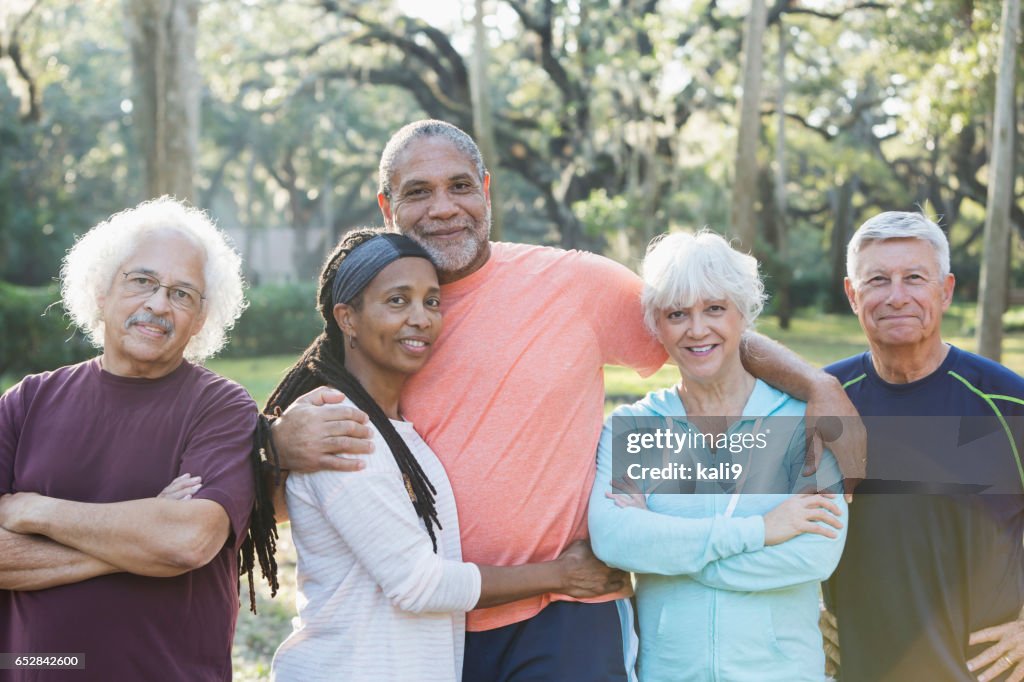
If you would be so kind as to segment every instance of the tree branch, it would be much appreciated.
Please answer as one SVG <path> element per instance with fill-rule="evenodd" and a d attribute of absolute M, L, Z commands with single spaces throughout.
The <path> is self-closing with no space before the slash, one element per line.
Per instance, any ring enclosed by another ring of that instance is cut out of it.
<path fill-rule="evenodd" d="M 804 6 L 793 5 L 785 7 L 779 13 L 794 14 L 804 14 L 835 21 L 842 19 L 846 13 L 864 9 L 875 9 L 884 10 L 889 8 L 889 5 L 881 3 L 868 1 L 870 2 L 860 2 L 837 12 L 832 13 L 811 9 Z"/>
<path fill-rule="evenodd" d="M 400 66 L 385 68 L 372 68 L 366 69 L 349 66 L 322 71 L 315 77 L 326 79 L 349 79 L 359 82 L 369 82 L 378 85 L 390 85 L 400 87 L 408 91 L 426 113 L 434 117 L 451 119 L 462 128 L 470 127 L 470 112 L 467 106 L 452 100 L 434 83 L 429 83 L 420 78 L 412 69 Z"/>
<path fill-rule="evenodd" d="M 308 58 L 314 56 L 322 49 L 337 40 L 344 39 L 350 32 L 338 31 L 327 36 L 309 45 L 294 48 L 278 53 L 267 53 L 244 60 L 248 62 L 262 63 L 278 61 L 287 61 L 301 57 Z"/>
<path fill-rule="evenodd" d="M 26 66 L 22 57 L 21 46 L 18 34 L 37 7 L 41 4 L 41 0 L 35 0 L 25 13 L 19 18 L 11 32 L 9 41 L 5 50 L 0 44 L 0 58 L 6 53 L 11 60 L 17 72 L 27 86 L 28 92 L 28 110 L 22 117 L 22 122 L 38 122 L 41 118 L 41 107 L 39 102 L 38 87 L 33 77 Z"/>

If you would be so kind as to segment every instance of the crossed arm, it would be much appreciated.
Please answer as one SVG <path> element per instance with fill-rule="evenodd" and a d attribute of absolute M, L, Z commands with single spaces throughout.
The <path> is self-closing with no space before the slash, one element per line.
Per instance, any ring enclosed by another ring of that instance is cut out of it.
<path fill-rule="evenodd" d="M 204 565 L 214 557 L 227 540 L 230 528 L 227 513 L 219 504 L 210 500 L 151 498 L 104 504 L 75 502 L 31 493 L 18 493 L 0 497 L 0 590 L 36 590 L 80 581 L 106 574 L 123 571 L 154 577 L 176 576 Z"/>
<path fill-rule="evenodd" d="M 43 589 L 86 580 L 90 578 L 115 572 L 120 569 L 90 555 L 41 536 L 25 535 L 0 528 L 0 589 L 22 591 Z"/>

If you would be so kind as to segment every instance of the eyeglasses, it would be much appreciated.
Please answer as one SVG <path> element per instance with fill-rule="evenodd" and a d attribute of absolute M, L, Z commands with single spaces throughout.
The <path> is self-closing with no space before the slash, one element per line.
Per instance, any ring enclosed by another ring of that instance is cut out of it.
<path fill-rule="evenodd" d="M 150 296 L 162 288 L 167 288 L 170 304 L 180 310 L 190 312 L 198 309 L 205 297 L 199 291 L 192 287 L 184 284 L 172 285 L 163 285 L 154 277 L 146 273 L 134 271 L 136 272 L 123 272 L 125 289 L 130 295 L 137 296 L 145 295 Z"/>

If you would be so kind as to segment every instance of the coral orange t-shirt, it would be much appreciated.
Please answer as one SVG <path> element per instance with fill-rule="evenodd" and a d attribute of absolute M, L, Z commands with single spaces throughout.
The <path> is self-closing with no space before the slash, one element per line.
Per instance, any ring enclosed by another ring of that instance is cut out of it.
<path fill-rule="evenodd" d="M 479 271 L 441 288 L 444 325 L 429 362 L 406 384 L 401 409 L 442 461 L 450 479 L 457 504 L 464 560 L 485 565 L 516 565 L 554 559 L 573 541 L 587 537 L 587 503 L 595 473 L 595 453 L 603 422 L 605 363 L 632 367 L 647 376 L 666 362 L 665 351 L 643 326 L 640 302 L 641 280 L 625 267 L 595 254 L 519 244 L 493 243 L 491 257 Z M 488 630 L 531 618 L 553 600 L 569 598 L 550 594 L 469 613 L 467 627 L 471 631 Z"/>

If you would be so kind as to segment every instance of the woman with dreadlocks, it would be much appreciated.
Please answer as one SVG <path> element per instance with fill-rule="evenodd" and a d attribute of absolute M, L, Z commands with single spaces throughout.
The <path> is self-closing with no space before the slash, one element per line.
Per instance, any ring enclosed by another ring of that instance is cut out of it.
<path fill-rule="evenodd" d="M 584 599 L 621 588 L 627 576 L 599 563 L 584 545 L 573 545 L 555 561 L 511 567 L 491 567 L 462 562 L 455 502 L 445 471 L 433 452 L 400 413 L 399 401 L 404 382 L 426 362 L 441 329 L 440 288 L 431 257 L 414 241 L 399 234 L 360 229 L 345 235 L 321 272 L 318 306 L 325 323 L 324 330 L 287 374 L 268 401 L 267 412 L 278 412 L 312 389 L 323 385 L 343 391 L 347 402 L 369 415 L 375 449 L 362 470 L 352 473 L 325 471 L 291 475 L 286 482 L 287 501 L 298 558 L 298 617 L 294 631 L 280 646 L 272 664 L 276 680 L 393 680 L 455 682 L 461 678 L 465 612 L 552 591 Z"/>

